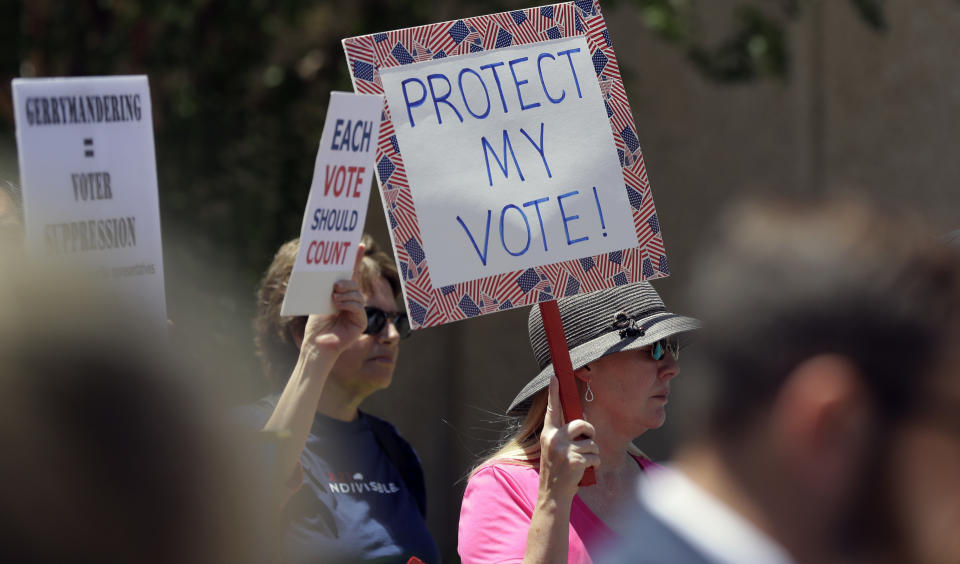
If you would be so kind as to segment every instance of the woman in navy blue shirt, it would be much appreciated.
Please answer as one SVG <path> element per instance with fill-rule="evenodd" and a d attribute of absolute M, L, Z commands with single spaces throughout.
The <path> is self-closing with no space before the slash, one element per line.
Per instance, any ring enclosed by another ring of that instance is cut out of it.
<path fill-rule="evenodd" d="M 263 429 L 283 436 L 270 463 L 284 482 L 276 501 L 283 520 L 283 562 L 439 562 L 439 552 L 425 524 L 425 490 L 422 469 L 414 451 L 389 423 L 359 410 L 360 403 L 369 395 L 391 385 L 400 339 L 410 333 L 406 316 L 396 305 L 401 283 L 391 257 L 379 251 L 373 239 L 366 234 L 357 252 L 353 278 L 336 282 L 331 297 L 336 313 L 303 317 L 282 317 L 279 312 L 298 248 L 298 240 L 289 241 L 278 252 L 264 278 L 258 294 L 258 312 L 255 324 L 257 351 L 276 392 L 251 407 L 251 415 Z"/>

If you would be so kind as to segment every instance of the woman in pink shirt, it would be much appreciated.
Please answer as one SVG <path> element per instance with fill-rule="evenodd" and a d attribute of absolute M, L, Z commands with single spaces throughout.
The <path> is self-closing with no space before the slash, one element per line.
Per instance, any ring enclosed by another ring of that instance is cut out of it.
<path fill-rule="evenodd" d="M 542 371 L 525 386 L 509 407 L 508 414 L 520 416 L 518 426 L 503 446 L 473 470 L 465 492 L 460 515 L 458 552 L 464 564 L 505 562 L 546 563 L 586 563 L 607 543 L 630 533 L 619 528 L 627 522 L 620 517 L 636 506 L 635 484 L 640 476 L 653 465 L 631 442 L 634 438 L 663 424 L 670 382 L 678 373 L 677 361 L 684 336 L 700 326 L 697 320 L 668 312 L 654 289 L 646 282 L 560 299 L 558 303 L 584 412 L 584 419 L 564 422 L 555 378 L 539 308 L 531 308 L 528 324 L 529 340 Z M 587 467 L 596 468 L 597 485 L 584 489 L 577 486 Z"/>

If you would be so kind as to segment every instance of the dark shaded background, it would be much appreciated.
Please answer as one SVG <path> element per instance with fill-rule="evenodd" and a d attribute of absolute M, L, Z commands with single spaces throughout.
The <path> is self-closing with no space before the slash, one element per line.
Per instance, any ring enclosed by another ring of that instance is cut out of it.
<path fill-rule="evenodd" d="M 684 312 L 683 279 L 713 215 L 734 198 L 748 193 L 801 195 L 843 189 L 862 190 L 891 203 L 911 206 L 943 232 L 960 225 L 957 117 L 960 113 L 960 80 L 954 60 L 960 49 L 960 4 L 955 0 L 622 0 L 603 3 L 637 124 L 674 277 L 656 283 L 671 308 Z M 176 324 L 173 338 L 188 346 L 201 378 L 212 380 L 234 402 L 251 400 L 266 390 L 253 354 L 251 326 L 256 284 L 280 243 L 298 235 L 329 91 L 351 89 L 340 41 L 344 37 L 529 6 L 520 2 L 358 0 L 354 1 L 98 0 L 5 2 L 0 17 L 0 178 L 18 178 L 9 79 L 16 77 L 145 73 L 151 78 L 169 314 Z M 396 423 L 423 456 L 431 497 L 429 523 L 447 559 L 455 560 L 456 526 L 463 477 L 481 454 L 495 445 L 507 403 L 535 369 L 525 336 L 525 309 L 423 331 L 405 343 L 392 389 L 371 398 L 365 408 Z M 640 439 L 640 446 L 657 458 L 667 457 L 677 432 L 669 425 Z M 388 242 L 380 199 L 374 195 L 367 220 L 368 230 Z M 671 399 L 671 420 L 680 419 L 692 393 L 679 378 Z"/>

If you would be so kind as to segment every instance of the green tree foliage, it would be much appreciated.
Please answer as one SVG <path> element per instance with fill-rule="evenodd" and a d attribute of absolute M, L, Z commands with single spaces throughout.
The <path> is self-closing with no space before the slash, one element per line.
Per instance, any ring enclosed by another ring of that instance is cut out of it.
<path fill-rule="evenodd" d="M 708 78 L 722 82 L 741 82 L 766 77 L 784 78 L 789 74 L 790 56 L 787 41 L 789 23 L 797 19 L 804 9 L 814 8 L 814 4 L 825 0 L 771 0 L 734 3 L 733 12 L 733 25 L 721 41 L 710 44 L 705 40 L 702 20 L 703 6 L 696 0 L 630 0 L 619 3 L 635 5 L 640 12 L 645 25 L 663 39 L 684 50 L 692 64 Z M 875 30 L 881 31 L 886 28 L 883 6 L 884 0 L 849 0 L 864 22 Z"/>

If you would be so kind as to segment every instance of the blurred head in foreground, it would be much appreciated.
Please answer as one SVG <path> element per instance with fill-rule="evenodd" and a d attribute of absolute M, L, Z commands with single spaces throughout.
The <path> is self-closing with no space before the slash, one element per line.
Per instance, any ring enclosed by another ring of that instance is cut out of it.
<path fill-rule="evenodd" d="M 905 501 L 923 493 L 901 490 L 905 483 L 921 490 L 921 468 L 937 464 L 935 448 L 911 452 L 899 438 L 904 429 L 948 419 L 952 408 L 952 439 L 955 450 L 960 396 L 957 392 L 958 294 L 960 267 L 956 254 L 908 217 L 875 209 L 864 202 L 849 199 L 793 205 L 779 203 L 743 205 L 728 214 L 717 237 L 692 277 L 691 296 L 706 325 L 700 345 L 702 365 L 697 368 L 707 395 L 700 437 L 679 452 L 678 467 L 756 524 L 799 560 L 819 561 L 833 555 L 884 549 L 870 544 L 903 538 L 885 534 L 899 529 Z M 956 493 L 960 483 L 940 481 L 940 485 Z"/>
<path fill-rule="evenodd" d="M 242 501 L 231 485 L 236 472 L 225 469 L 225 447 L 205 403 L 182 375 L 170 369 L 156 341 L 138 339 L 139 329 L 110 302 L 91 299 L 60 277 L 52 285 L 36 278 L 15 279 L 12 273 L 24 271 L 6 262 L 0 268 L 0 398 L 0 511 L 4 525 L 0 562 L 201 563 L 245 562 L 240 544 L 252 536 L 243 534 Z"/>
<path fill-rule="evenodd" d="M 951 325 L 941 359 L 915 413 L 897 429 L 891 449 L 897 454 L 892 465 L 900 530 L 908 541 L 906 557 L 918 564 L 929 564 L 957 562 L 960 557 L 960 477 L 960 325 L 955 321 Z M 945 239 L 952 250 L 960 254 L 960 229 L 953 232 Z"/>

